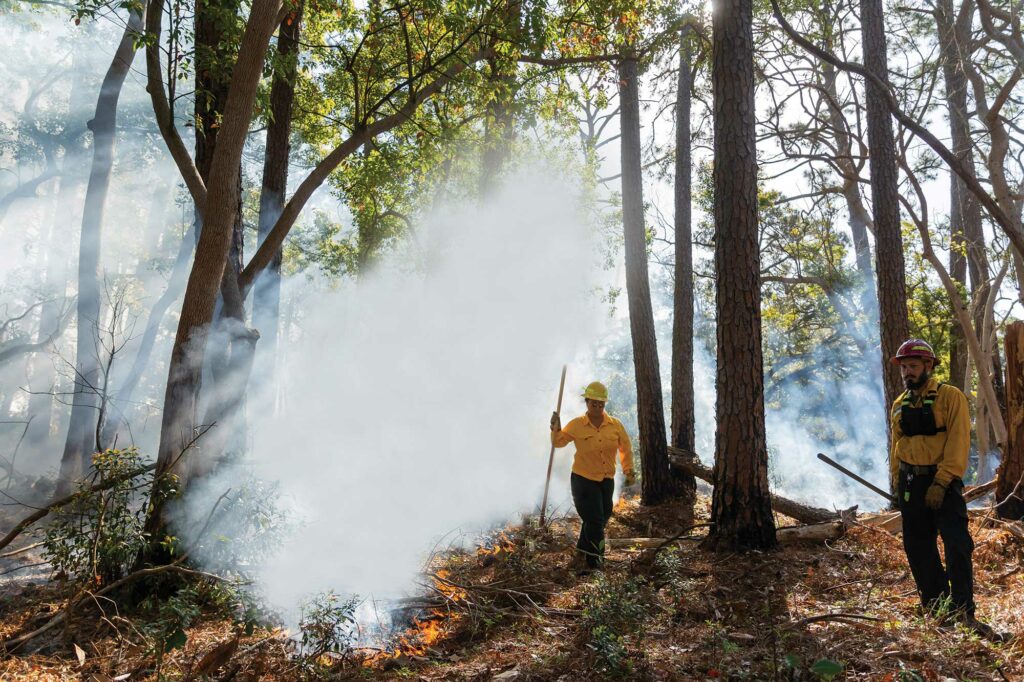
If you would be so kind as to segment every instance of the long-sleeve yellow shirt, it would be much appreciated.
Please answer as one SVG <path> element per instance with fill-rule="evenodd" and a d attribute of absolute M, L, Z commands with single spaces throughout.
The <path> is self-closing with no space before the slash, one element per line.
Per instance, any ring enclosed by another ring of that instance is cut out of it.
<path fill-rule="evenodd" d="M 551 439 L 554 447 L 564 447 L 571 442 L 575 443 L 576 449 L 572 472 L 590 480 L 599 481 L 615 476 L 615 456 L 618 452 L 624 474 L 628 475 L 633 471 L 631 442 L 621 422 L 605 413 L 600 427 L 595 428 L 585 414 L 572 420 L 560 431 L 552 433 Z"/>
<path fill-rule="evenodd" d="M 946 430 L 931 436 L 923 435 L 907 436 L 902 433 L 900 424 L 903 395 L 897 399 L 891 411 L 892 446 L 890 460 L 891 481 L 896 482 L 899 461 L 918 466 L 938 465 L 935 481 L 947 486 L 954 478 L 963 478 L 967 468 L 971 428 L 969 408 L 965 395 L 957 388 L 948 384 L 939 385 L 933 377 L 924 388 L 911 394 L 911 407 L 920 407 L 925 395 L 932 391 L 938 391 L 932 408 L 937 428 L 945 426 Z"/>

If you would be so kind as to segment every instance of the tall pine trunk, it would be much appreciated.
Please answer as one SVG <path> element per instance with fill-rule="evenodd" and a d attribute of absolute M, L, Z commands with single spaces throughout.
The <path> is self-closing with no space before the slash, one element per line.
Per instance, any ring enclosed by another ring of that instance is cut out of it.
<path fill-rule="evenodd" d="M 277 46 L 278 55 L 282 62 L 282 70 L 276 72 L 271 86 L 270 103 L 271 120 L 268 124 L 260 200 L 260 209 L 258 223 L 258 239 L 261 244 L 280 216 L 285 203 L 290 152 L 291 122 L 295 91 L 298 44 L 303 16 L 303 6 L 301 1 L 296 8 L 280 25 Z M 280 315 L 282 249 L 278 249 L 270 263 L 253 285 L 253 325 L 261 334 L 257 358 L 263 379 L 273 384 L 276 373 L 277 343 Z"/>
<path fill-rule="evenodd" d="M 111 176 L 116 135 L 117 107 L 122 87 L 136 52 L 135 42 L 142 30 L 142 15 L 132 12 L 117 49 L 101 85 L 94 116 L 88 125 L 93 134 L 93 155 L 83 213 L 79 252 L 75 386 L 69 427 L 58 478 L 57 495 L 65 494 L 90 466 L 93 452 L 104 445 L 100 441 L 100 402 L 95 389 L 99 386 L 100 362 L 96 337 L 100 319 L 101 297 L 100 254 L 105 203 Z"/>
<path fill-rule="evenodd" d="M 768 464 L 765 427 L 760 309 L 761 297 L 752 23 L 752 0 L 719 0 L 713 12 L 712 80 L 714 99 L 714 203 L 717 325 L 716 454 L 712 508 L 712 528 L 706 544 L 717 549 L 739 550 L 774 546 L 776 541 L 767 474 Z"/>
<path fill-rule="evenodd" d="M 961 51 L 968 48 L 964 40 L 970 41 L 970 23 L 973 12 L 965 12 L 962 18 L 967 22 L 966 27 L 959 24 L 952 0 L 938 0 L 935 12 L 945 90 L 945 97 L 951 137 L 951 151 L 957 156 L 973 176 L 974 168 L 967 104 L 967 78 L 960 65 Z M 960 177 L 951 173 L 950 184 L 950 275 L 963 291 L 967 292 L 968 257 L 968 234 L 975 235 L 981 228 L 980 208 Z M 966 383 L 968 357 L 964 330 L 954 321 L 949 363 L 950 382 L 962 390 L 968 390 Z M 976 279 L 971 285 L 977 286 Z"/>
<path fill-rule="evenodd" d="M 905 264 L 902 243 L 894 136 L 891 118 L 885 97 L 872 82 L 865 84 L 871 189 L 876 241 L 876 262 L 882 370 L 885 403 L 880 415 L 888 429 L 890 407 L 904 390 L 899 369 L 889 361 L 909 335 L 905 279 Z M 884 83 L 888 83 L 886 42 L 881 0 L 861 0 L 862 41 L 865 67 Z"/>
<path fill-rule="evenodd" d="M 637 59 L 626 57 L 618 65 L 621 115 L 622 206 L 625 248 L 626 284 L 637 394 L 637 410 L 642 479 L 641 502 L 646 505 L 658 504 L 676 493 L 676 484 L 669 466 L 662 390 L 648 271 L 646 231 L 643 202 L 638 73 Z"/>
<path fill-rule="evenodd" d="M 671 386 L 671 440 L 675 447 L 691 452 L 695 452 L 695 419 L 693 337 L 694 329 L 694 306 L 692 240 L 692 192 L 691 188 L 692 158 L 691 140 L 692 62 L 690 47 L 692 31 L 685 27 L 680 34 L 679 71 L 677 82 L 676 119 L 676 131 L 674 245 L 675 254 Z M 688 500 L 695 500 L 696 482 L 692 474 L 678 475 L 680 479 L 683 493 Z"/>

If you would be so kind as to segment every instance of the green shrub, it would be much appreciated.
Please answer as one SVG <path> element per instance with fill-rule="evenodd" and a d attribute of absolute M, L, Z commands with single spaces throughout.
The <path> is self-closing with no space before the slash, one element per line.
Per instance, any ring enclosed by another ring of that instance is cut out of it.
<path fill-rule="evenodd" d="M 325 654 L 333 654 L 344 657 L 349 655 L 358 633 L 354 613 L 360 601 L 354 597 L 344 599 L 331 590 L 314 596 L 302 605 L 299 624 L 301 651 L 304 658 L 314 662 Z"/>
<path fill-rule="evenodd" d="M 121 450 L 109 450 L 93 455 L 93 474 L 79 484 L 79 493 L 72 502 L 54 512 L 43 542 L 44 556 L 50 563 L 55 574 L 77 583 L 105 584 L 124 576 L 130 569 L 147 540 L 144 528 L 146 506 L 153 479 L 151 473 L 130 474 L 144 467 L 143 459 L 134 447 Z M 101 490 L 88 489 L 112 481 L 116 482 Z"/>
<path fill-rule="evenodd" d="M 582 597 L 583 612 L 582 624 L 589 637 L 586 646 L 593 651 L 603 672 L 612 677 L 629 677 L 633 669 L 625 643 L 624 636 L 639 631 L 648 612 L 643 584 L 639 578 L 609 578 L 602 574 Z"/>

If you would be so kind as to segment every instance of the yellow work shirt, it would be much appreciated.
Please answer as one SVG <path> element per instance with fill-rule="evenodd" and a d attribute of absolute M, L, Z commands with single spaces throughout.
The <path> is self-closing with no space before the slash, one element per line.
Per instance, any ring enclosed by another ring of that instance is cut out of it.
<path fill-rule="evenodd" d="M 963 478 L 967 468 L 971 428 L 969 408 L 965 395 L 957 388 L 948 384 L 940 384 L 932 377 L 926 386 L 912 394 L 910 407 L 920 407 L 926 394 L 932 391 L 938 391 L 932 406 L 936 427 L 947 429 L 930 436 L 926 435 L 907 436 L 902 433 L 900 425 L 902 402 L 906 392 L 897 399 L 891 410 L 892 448 L 890 455 L 890 468 L 891 480 L 896 484 L 899 461 L 918 466 L 938 465 L 935 481 L 947 486 L 955 478 Z"/>
<path fill-rule="evenodd" d="M 551 433 L 552 444 L 556 447 L 563 447 L 571 442 L 575 443 L 576 449 L 572 472 L 593 481 L 601 481 L 608 478 L 615 478 L 615 456 L 618 452 L 624 474 L 629 475 L 632 471 L 632 448 L 630 439 L 620 421 L 605 413 L 600 428 L 595 428 L 585 414 L 572 420 L 560 431 Z"/>

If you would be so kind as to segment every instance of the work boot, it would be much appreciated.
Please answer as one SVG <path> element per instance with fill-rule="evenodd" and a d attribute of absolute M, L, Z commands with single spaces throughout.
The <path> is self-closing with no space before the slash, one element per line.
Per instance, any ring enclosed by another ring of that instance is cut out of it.
<path fill-rule="evenodd" d="M 968 616 L 960 621 L 966 628 L 982 638 L 994 643 L 1004 643 L 1009 641 L 1013 637 L 1008 633 L 1004 633 L 998 632 L 989 625 L 977 619 L 973 616 Z"/>
<path fill-rule="evenodd" d="M 576 551 L 567 566 L 567 570 L 578 575 L 582 575 L 590 571 L 590 568 L 588 567 L 585 555 L 578 551 Z"/>

